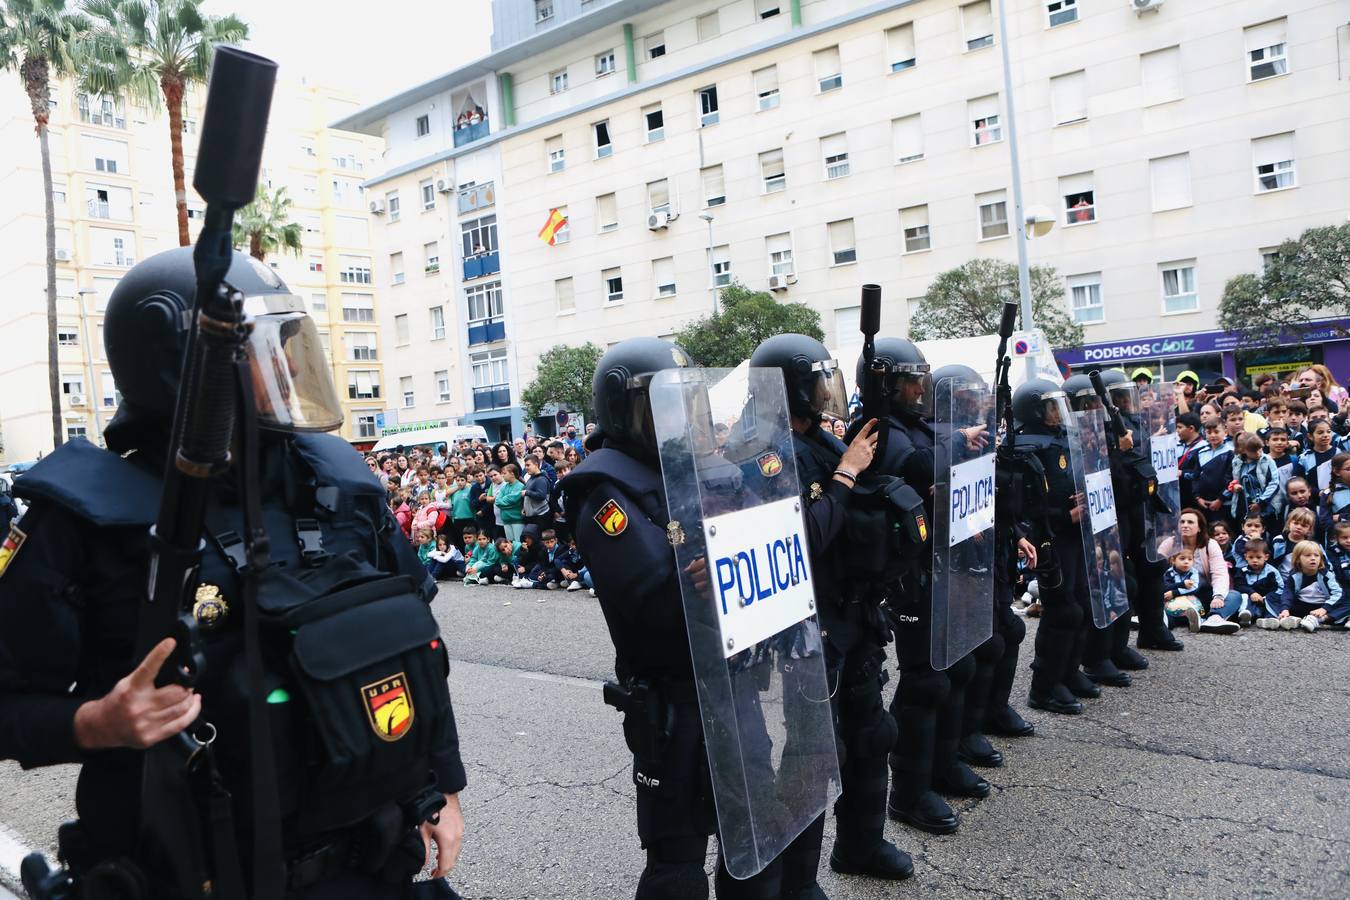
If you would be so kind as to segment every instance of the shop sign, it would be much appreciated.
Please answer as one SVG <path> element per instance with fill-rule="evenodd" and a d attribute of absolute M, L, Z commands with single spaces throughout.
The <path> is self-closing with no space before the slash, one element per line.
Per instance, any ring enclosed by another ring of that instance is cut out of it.
<path fill-rule="evenodd" d="M 1093 363 L 1112 363 L 1171 357 L 1213 354 L 1238 349 L 1242 342 L 1241 335 L 1220 331 L 1207 331 L 1192 334 L 1090 344 L 1076 350 L 1055 350 L 1056 358 L 1070 365 Z M 1321 343 L 1342 339 L 1350 333 L 1350 319 L 1340 319 L 1317 324 L 1300 335 L 1283 335 L 1279 344 L 1286 345 Z"/>

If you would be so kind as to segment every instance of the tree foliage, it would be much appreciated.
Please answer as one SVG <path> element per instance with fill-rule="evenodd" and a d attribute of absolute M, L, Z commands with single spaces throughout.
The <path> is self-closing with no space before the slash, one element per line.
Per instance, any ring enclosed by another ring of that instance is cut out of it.
<path fill-rule="evenodd" d="M 972 337 L 997 333 L 1004 303 L 1018 301 L 1018 273 L 1016 265 L 1000 260 L 982 258 L 968 261 L 960 266 L 942 273 L 933 282 L 910 320 L 910 338 L 917 341 L 944 338 Z M 1065 287 L 1054 268 L 1033 266 L 1030 271 L 1034 324 L 1044 332 L 1052 347 L 1059 349 L 1073 349 L 1082 345 L 1083 327 L 1072 320 L 1065 299 Z"/>
<path fill-rule="evenodd" d="M 1279 343 L 1282 336 L 1300 336 L 1315 320 L 1350 315 L 1350 224 L 1307 229 L 1298 239 L 1284 242 L 1277 250 L 1272 261 L 1261 274 L 1243 274 L 1230 279 L 1226 285 L 1220 305 L 1219 324 L 1226 331 L 1241 335 L 1244 345 L 1271 346 Z"/>
<path fill-rule="evenodd" d="M 676 334 L 674 340 L 687 351 L 697 364 L 709 367 L 734 367 L 745 361 L 763 340 L 778 334 L 797 333 L 824 340 L 818 311 L 802 303 L 779 303 L 770 293 L 749 290 L 737 281 L 720 290 L 720 314 L 702 317 L 690 323 Z"/>
<path fill-rule="evenodd" d="M 238 211 L 234 221 L 232 240 L 235 248 L 246 249 L 249 254 L 260 261 L 265 261 L 268 254 L 283 250 L 299 256 L 302 249 L 303 228 L 298 222 L 290 221 L 290 213 L 293 202 L 287 195 L 285 186 L 270 192 L 265 185 L 259 183 L 254 201 Z"/>
<path fill-rule="evenodd" d="M 541 355 L 534 378 L 521 394 L 521 402 L 529 418 L 537 418 L 547 406 L 554 405 L 561 409 L 584 412 L 588 418 L 592 418 L 592 382 L 596 366 L 604 350 L 595 344 L 589 342 L 578 347 L 556 345 Z"/>

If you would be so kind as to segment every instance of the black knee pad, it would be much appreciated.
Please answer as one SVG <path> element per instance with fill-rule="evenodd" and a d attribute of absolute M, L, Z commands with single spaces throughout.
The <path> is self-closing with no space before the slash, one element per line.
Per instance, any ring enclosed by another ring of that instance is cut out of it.
<path fill-rule="evenodd" d="M 895 720 L 885 708 L 878 704 L 869 720 L 858 726 L 849 745 L 857 758 L 872 758 L 886 756 L 894 749 L 900 731 Z"/>
<path fill-rule="evenodd" d="M 1024 641 L 1027 632 L 1025 621 L 1020 617 L 1014 616 L 1010 620 L 1000 622 L 999 632 L 1004 641 L 1005 653 L 1010 649 L 1014 649 Z"/>
<path fill-rule="evenodd" d="M 964 689 L 974 677 L 976 669 L 976 662 L 973 654 L 967 654 L 944 671 L 953 689 Z"/>
<path fill-rule="evenodd" d="M 649 862 L 642 873 L 634 900 L 685 900 L 689 898 L 704 900 L 709 896 L 708 879 L 701 862 L 663 863 Z"/>
<path fill-rule="evenodd" d="M 896 691 L 896 700 L 903 706 L 916 706 L 935 709 L 945 701 L 951 690 L 951 684 L 946 673 L 925 667 L 902 671 Z"/>
<path fill-rule="evenodd" d="M 1000 659 L 1005 651 L 1005 643 L 1002 636 L 996 630 L 989 640 L 980 645 L 972 653 L 977 663 L 991 664 Z"/>

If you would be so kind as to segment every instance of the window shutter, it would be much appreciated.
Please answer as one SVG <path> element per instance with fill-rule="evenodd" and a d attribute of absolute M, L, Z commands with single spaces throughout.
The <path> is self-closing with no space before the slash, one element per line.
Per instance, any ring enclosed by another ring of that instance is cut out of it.
<path fill-rule="evenodd" d="M 703 169 L 704 201 L 710 198 L 721 197 L 725 196 L 723 168 L 720 164 Z"/>
<path fill-rule="evenodd" d="M 1052 107 L 1056 124 L 1063 124 L 1078 121 L 1087 117 L 1087 84 L 1085 71 L 1081 70 L 1052 78 L 1051 83 Z"/>
<path fill-rule="evenodd" d="M 821 148 L 823 157 L 830 157 L 845 154 L 848 152 L 846 133 L 839 133 L 821 138 Z"/>
<path fill-rule="evenodd" d="M 1093 173 L 1088 172 L 1068 176 L 1064 176 L 1059 179 L 1060 194 L 1064 196 L 1093 191 Z"/>
<path fill-rule="evenodd" d="M 886 33 L 888 45 L 890 63 L 899 62 L 916 58 L 913 24 L 908 23 L 889 29 Z"/>
<path fill-rule="evenodd" d="M 1284 44 L 1287 40 L 1287 20 L 1283 18 L 1245 28 L 1247 51 L 1251 51 L 1279 44 Z"/>
<path fill-rule="evenodd" d="M 893 138 L 895 157 L 897 161 L 908 161 L 922 157 L 924 153 L 922 128 L 920 113 L 893 120 Z"/>
<path fill-rule="evenodd" d="M 841 70 L 838 46 L 832 46 L 815 52 L 814 56 L 816 75 L 817 79 L 822 79 L 831 76 L 840 74 Z"/>
<path fill-rule="evenodd" d="M 927 205 L 912 206 L 914 207 L 905 208 L 900 211 L 902 229 L 911 229 L 926 226 L 928 223 L 928 209 Z"/>
<path fill-rule="evenodd" d="M 763 178 L 769 178 L 784 175 L 784 167 L 783 150 L 780 148 L 760 154 Z"/>
<path fill-rule="evenodd" d="M 1295 159 L 1295 132 L 1284 133 L 1255 139 L 1252 142 L 1254 165 L 1267 165 Z"/>
<path fill-rule="evenodd" d="M 766 237 L 766 245 L 769 253 L 785 252 L 791 250 L 791 240 L 790 233 L 782 233 Z"/>
<path fill-rule="evenodd" d="M 571 311 L 575 309 L 575 300 L 573 279 L 571 277 L 560 279 L 555 282 L 555 288 L 557 300 L 557 307 L 559 312 Z"/>
<path fill-rule="evenodd" d="M 993 21 L 991 5 L 989 0 L 980 0 L 980 2 L 972 3 L 961 8 L 966 41 L 979 37 L 994 34 Z"/>
<path fill-rule="evenodd" d="M 772 66 L 758 70 L 754 72 L 754 86 L 757 95 L 762 95 L 774 91 L 778 89 L 778 80 L 776 66 Z"/>
<path fill-rule="evenodd" d="M 968 103 L 969 114 L 971 121 L 985 118 L 999 114 L 999 94 L 993 94 L 982 97 L 971 99 Z"/>
<path fill-rule="evenodd" d="M 854 223 L 852 219 L 840 220 L 827 225 L 830 246 L 832 251 L 837 252 L 854 248 L 855 240 Z"/>
<path fill-rule="evenodd" d="M 1145 104 L 1152 104 L 1180 98 L 1182 94 L 1181 54 L 1179 46 L 1173 46 L 1141 55 L 1141 80 Z"/>
<path fill-rule="evenodd" d="M 1191 205 L 1191 192 L 1189 158 L 1188 153 L 1150 160 L 1150 170 L 1152 189 L 1153 211 L 1160 211 L 1184 207 Z"/>
<path fill-rule="evenodd" d="M 649 183 L 648 188 L 650 207 L 653 209 L 669 205 L 669 193 L 668 182 L 665 178 L 660 180 Z"/>

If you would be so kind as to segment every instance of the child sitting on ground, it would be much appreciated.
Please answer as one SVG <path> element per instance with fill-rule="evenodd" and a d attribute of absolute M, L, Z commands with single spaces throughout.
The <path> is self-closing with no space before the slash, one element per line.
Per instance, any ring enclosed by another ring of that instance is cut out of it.
<path fill-rule="evenodd" d="M 532 524 L 523 527 L 520 544 L 512 559 L 513 575 L 511 583 L 514 588 L 533 588 L 536 575 L 540 573 L 547 558 L 539 540 L 539 530 L 537 525 Z"/>
<path fill-rule="evenodd" d="M 500 563 L 500 557 L 487 531 L 478 531 L 476 538 L 476 544 L 472 553 L 466 562 L 464 585 L 490 584 L 489 576 L 493 568 Z"/>
<path fill-rule="evenodd" d="M 415 532 L 417 539 L 417 549 L 419 560 L 425 567 L 428 563 L 429 555 L 435 548 L 434 539 L 434 533 L 431 529 L 423 528 Z"/>
<path fill-rule="evenodd" d="M 1291 571 L 1291 551 L 1299 542 L 1313 540 L 1316 523 L 1313 511 L 1306 508 L 1295 508 L 1289 512 L 1283 533 L 1274 537 L 1271 543 L 1272 562 L 1287 579 Z"/>
<path fill-rule="evenodd" d="M 492 584 L 511 585 L 515 575 L 513 564 L 514 555 L 518 547 L 509 537 L 504 536 L 498 538 L 495 544 L 497 562 L 487 568 L 482 578 L 485 584 Z"/>
<path fill-rule="evenodd" d="M 566 547 L 560 547 L 553 557 L 553 565 L 559 585 L 569 591 L 576 591 L 584 589 L 585 585 L 581 582 L 582 563 L 573 537 L 569 537 Z"/>
<path fill-rule="evenodd" d="M 1234 539 L 1232 546 L 1232 558 L 1234 566 L 1239 565 L 1245 557 L 1246 548 L 1252 540 L 1266 540 L 1264 517 L 1249 514 L 1242 524 L 1242 534 Z"/>
<path fill-rule="evenodd" d="M 1350 599 L 1350 521 L 1337 522 L 1333 529 L 1332 536 L 1327 552 L 1327 562 L 1329 570 L 1334 574 L 1344 594 Z"/>
<path fill-rule="evenodd" d="M 444 581 L 454 577 L 462 577 L 464 573 L 465 563 L 463 555 L 457 547 L 451 543 L 446 535 L 437 535 L 435 549 L 429 552 L 425 564 L 434 581 Z"/>
<path fill-rule="evenodd" d="M 1194 568 L 1194 550 L 1183 548 L 1174 553 L 1169 560 L 1171 567 L 1163 576 L 1165 610 L 1169 627 L 1176 627 L 1185 622 L 1191 632 L 1199 632 L 1200 614 L 1206 608 L 1212 590 L 1203 583 L 1203 578 Z"/>
<path fill-rule="evenodd" d="M 1350 617 L 1350 607 L 1336 578 L 1326 570 L 1321 546 L 1312 541 L 1305 540 L 1298 543 L 1290 553 L 1292 573 L 1287 581 L 1274 620 L 1264 619 L 1259 622 L 1261 628 L 1289 630 L 1300 628 L 1310 633 L 1327 624 L 1340 624 Z"/>
<path fill-rule="evenodd" d="M 1210 527 L 1210 536 L 1218 545 L 1223 556 L 1225 563 L 1231 572 L 1235 564 L 1235 559 L 1230 526 L 1227 521 L 1221 520 L 1213 523 Z"/>
<path fill-rule="evenodd" d="M 1285 579 L 1276 568 L 1269 563 L 1269 545 L 1262 538 L 1251 538 L 1244 548 L 1243 561 L 1233 570 L 1233 589 L 1242 599 L 1242 604 L 1238 611 L 1238 621 L 1241 626 L 1249 625 L 1253 620 L 1265 619 L 1274 615 L 1270 605 L 1278 600 L 1284 589 Z"/>

